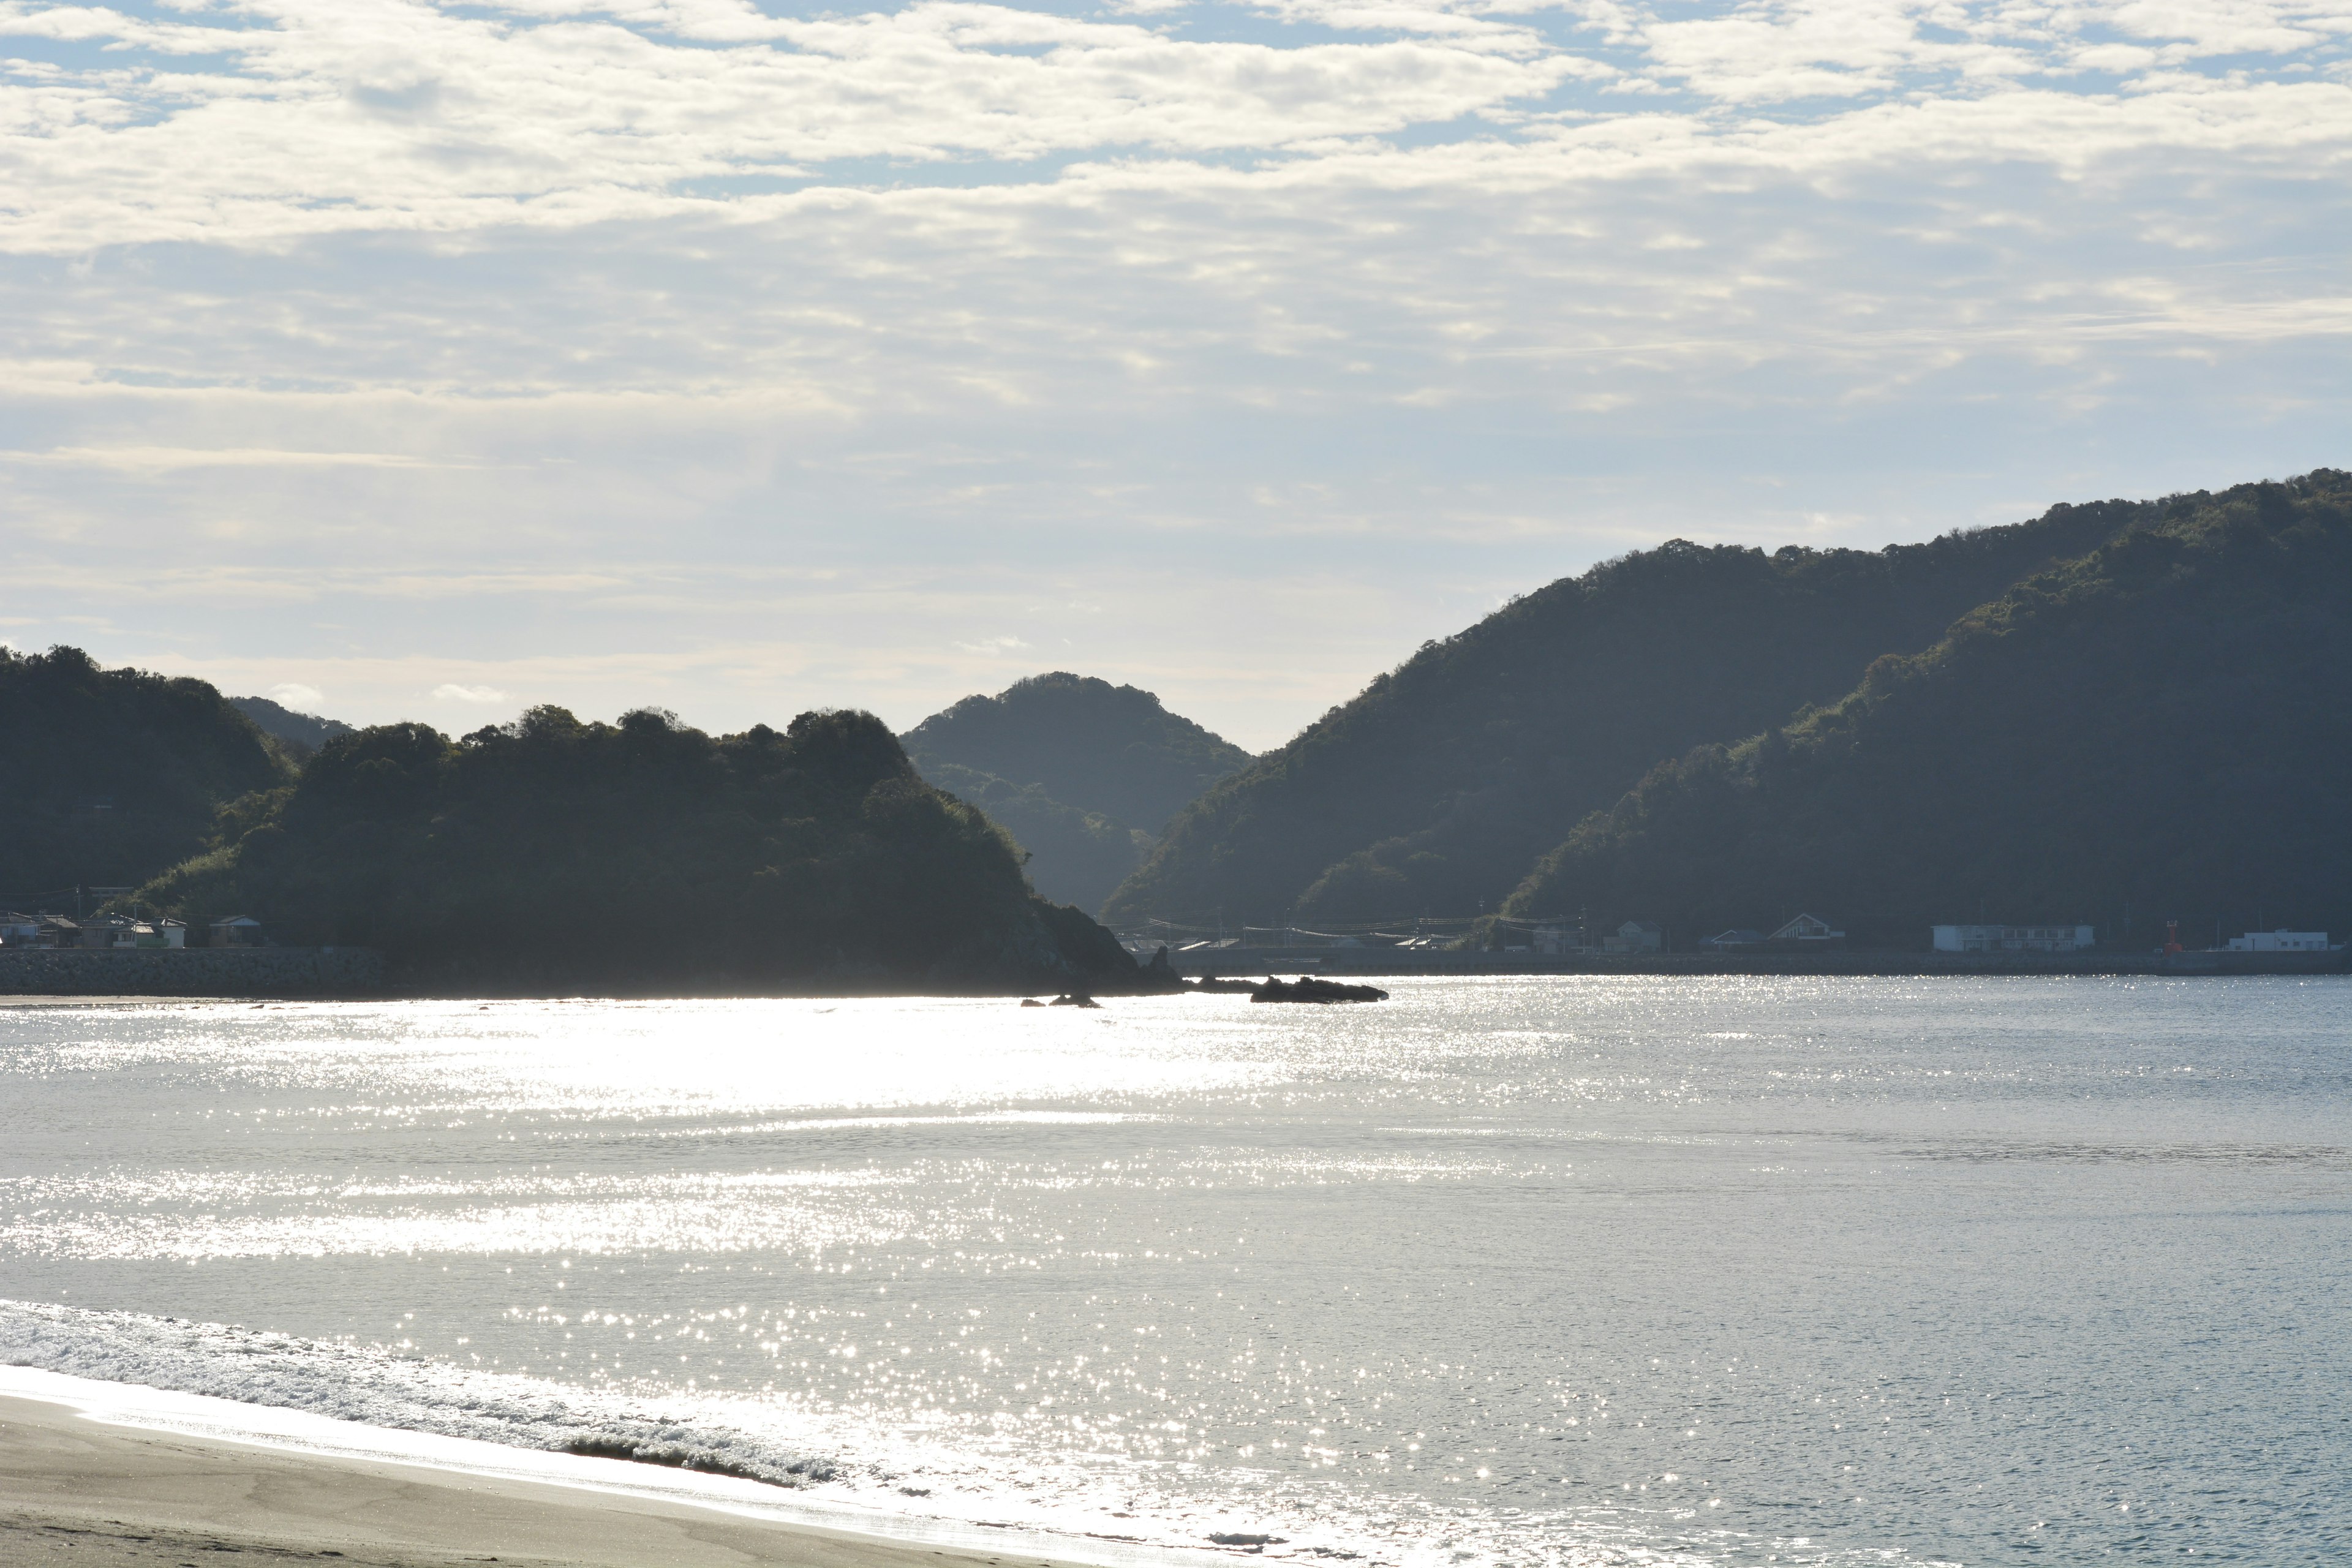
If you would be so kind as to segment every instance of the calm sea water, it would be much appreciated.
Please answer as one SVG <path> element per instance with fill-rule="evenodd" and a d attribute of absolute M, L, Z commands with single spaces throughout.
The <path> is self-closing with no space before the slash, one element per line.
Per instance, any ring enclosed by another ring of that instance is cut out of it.
<path fill-rule="evenodd" d="M 1265 1556 L 1405 1564 L 2220 1562 L 2352 1563 L 2352 984 L 2310 980 L 1571 980 L 1400 981 L 1388 1005 L 1318 1010 L 1202 996 L 1116 1002 L 1096 1014 L 957 1001 L 0 1008 L 0 1360 L 533 1445 L 604 1436 L 704 1453 L 834 1496 L 922 1514 L 1200 1546 L 1211 1533 L 1276 1535 Z"/>

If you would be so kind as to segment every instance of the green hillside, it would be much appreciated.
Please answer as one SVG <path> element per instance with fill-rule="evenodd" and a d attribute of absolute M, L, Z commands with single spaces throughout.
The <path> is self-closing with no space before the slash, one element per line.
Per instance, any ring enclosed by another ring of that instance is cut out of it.
<path fill-rule="evenodd" d="M 644 993 L 1003 989 L 1133 984 L 1136 967 L 1108 933 L 1077 910 L 1051 905 L 1027 889 L 1011 843 L 980 814 L 923 784 L 884 724 L 862 712 L 804 713 L 782 734 L 765 727 L 717 739 L 646 710 L 606 726 L 542 706 L 512 724 L 451 740 L 421 724 L 382 726 L 329 741 L 292 784 L 238 805 L 226 847 L 175 868 L 139 896 L 191 919 L 236 910 L 261 918 L 282 940 L 380 946 L 404 985 L 446 991 Z"/>
<path fill-rule="evenodd" d="M 285 754 L 206 682 L 125 668 L 102 669 L 82 650 L 60 646 L 41 656 L 0 649 L 0 906 L 41 902 L 70 912 L 73 886 L 136 885 L 202 848 L 222 802 L 282 783 L 289 772 Z"/>
<path fill-rule="evenodd" d="M 928 781 L 978 806 L 1015 837 L 1031 858 L 1026 869 L 1041 894 L 1093 910 L 1143 860 L 1168 818 L 1206 789 L 1249 763 L 1249 753 L 1165 708 L 1152 693 L 1061 671 L 1024 679 L 994 697 L 971 696 L 932 717 L 901 737 L 910 758 Z"/>
<path fill-rule="evenodd" d="M 1923 947 L 1932 922 L 2068 921 L 2096 924 L 2102 942 L 2155 946 L 2165 917 L 2179 917 L 2192 946 L 2257 925 L 2352 933 L 2352 815 L 2345 810 L 2352 743 L 2352 475 L 2322 470 L 2299 480 L 2171 499 L 2107 545 L 2022 583 L 1961 619 L 1948 637 L 1918 656 L 1883 658 L 1843 701 L 1737 745 L 1706 745 L 1656 769 L 1638 788 L 1579 826 L 1509 900 L 1508 912 L 1533 919 L 1588 910 L 1596 921 L 1657 919 L 1677 944 L 1732 926 L 1762 927 L 1800 908 L 1832 921 L 1862 944 Z"/>
<path fill-rule="evenodd" d="M 1444 642 L 1433 642 L 1291 741 L 1202 796 L 1171 825 L 1153 858 L 1111 896 L 1104 918 L 1343 922 L 1491 910 L 1586 814 L 1612 801 L 1658 761 L 1707 742 L 1754 733 L 1806 703 L 1835 701 L 1881 654 L 1926 648 L 1960 615 L 2053 560 L 2078 554 L 2148 511 L 2129 502 L 2055 508 L 2041 520 L 1875 551 L 1704 547 L 1679 541 L 1610 562 L 1528 595 Z"/>

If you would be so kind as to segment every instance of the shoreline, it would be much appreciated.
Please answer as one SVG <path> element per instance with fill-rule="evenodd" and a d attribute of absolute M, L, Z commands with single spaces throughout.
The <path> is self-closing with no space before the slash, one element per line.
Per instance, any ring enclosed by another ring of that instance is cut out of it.
<path fill-rule="evenodd" d="M 1924 963 L 1917 955 L 1852 955 L 1843 960 L 1759 961 L 1675 954 L 1629 958 L 1525 959 L 1517 955 L 1439 954 L 1400 960 L 1320 952 L 1273 953 L 1261 950 L 1246 963 L 1225 957 L 1175 959 L 1176 985 L 1150 988 L 1075 988 L 1099 1000 L 1139 1000 L 1213 994 L 1189 982 L 1259 983 L 1282 976 L 1393 980 L 1463 978 L 1593 979 L 1623 978 L 1690 979 L 2126 979 L 2327 978 L 2352 973 L 2346 954 L 2210 954 L 2056 962 Z M 373 991 L 369 992 L 198 992 L 184 990 L 12 991 L 0 984 L 0 1009 L 177 1005 L 267 1006 L 418 1003 L 475 1004 L 931 1001 L 1013 1002 L 1056 994 L 1054 985 L 1022 991 L 918 990 L 765 991 L 677 989 L 658 992 Z"/>
<path fill-rule="evenodd" d="M 1412 977 L 1765 977 L 1808 978 L 2121 977 L 2189 978 L 2341 974 L 2352 968 L 2352 953 L 2346 951 L 2259 952 L 2198 951 L 2171 954 L 2117 952 L 2067 953 L 1927 952 L 1850 949 L 1816 953 L 1745 953 L 1544 954 L 1502 952 L 1320 947 L 1234 949 L 1170 953 L 1174 973 L 1188 978 L 1236 978 L 1276 974 Z"/>
<path fill-rule="evenodd" d="M 235 1553 L 357 1568 L 451 1568 L 461 1563 L 580 1564 L 582 1568 L 730 1568 L 786 1563 L 801 1568 L 1092 1568 L 1077 1558 L 1032 1551 L 1033 1538 L 1009 1531 L 1001 1545 L 883 1537 L 765 1515 L 717 1484 L 707 1498 L 649 1492 L 672 1473 L 648 1478 L 629 1461 L 568 1459 L 562 1479 L 485 1473 L 429 1461 L 334 1454 L 117 1422 L 61 1394 L 56 1398 L 0 1392 L 0 1561 L 46 1568 L 99 1568 L 228 1561 Z M 539 1451 L 499 1450 L 506 1458 Z"/>

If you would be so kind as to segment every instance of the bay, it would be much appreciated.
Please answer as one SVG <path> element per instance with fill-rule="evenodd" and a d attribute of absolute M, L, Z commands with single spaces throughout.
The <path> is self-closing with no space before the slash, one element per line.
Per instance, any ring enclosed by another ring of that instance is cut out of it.
<path fill-rule="evenodd" d="M 2343 979 L 1570 979 L 1399 980 L 1389 1004 L 1315 1009 L 1205 995 L 1114 1001 L 1097 1013 L 971 999 L 0 1007 L 0 1360 L 545 1447 L 590 1436 L 700 1455 L 866 1507 L 1160 1544 L 1211 1545 L 1255 1555 L 1419 1565 L 2212 1560 L 2277 1564 L 2351 1561 L 2352 991 Z"/>

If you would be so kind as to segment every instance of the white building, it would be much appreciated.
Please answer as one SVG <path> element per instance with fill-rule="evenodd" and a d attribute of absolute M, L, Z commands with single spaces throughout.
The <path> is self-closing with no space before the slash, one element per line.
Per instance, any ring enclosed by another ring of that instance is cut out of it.
<path fill-rule="evenodd" d="M 1828 922 L 1807 913 L 1801 913 L 1771 933 L 1767 940 L 1771 942 L 1825 943 L 1843 942 L 1845 932 L 1832 928 Z"/>
<path fill-rule="evenodd" d="M 1662 951 L 1664 942 L 1663 930 L 1655 921 L 1628 921 L 1621 925 L 1615 934 L 1603 937 L 1604 951 L 1614 953 L 1656 952 Z"/>
<path fill-rule="evenodd" d="M 214 921 L 210 926 L 211 945 L 217 947 L 261 946 L 266 944 L 261 923 L 250 917 L 236 916 Z"/>
<path fill-rule="evenodd" d="M 2095 931 L 2091 925 L 1937 925 L 1931 928 L 1935 951 L 1960 952 L 2063 952 L 2092 950 L 2095 944 Z"/>
<path fill-rule="evenodd" d="M 2228 951 L 2261 952 L 2326 952 L 2329 945 L 2326 932 L 2292 931 L 2282 929 L 2267 932 L 2250 932 L 2230 940 L 2227 944 Z"/>

